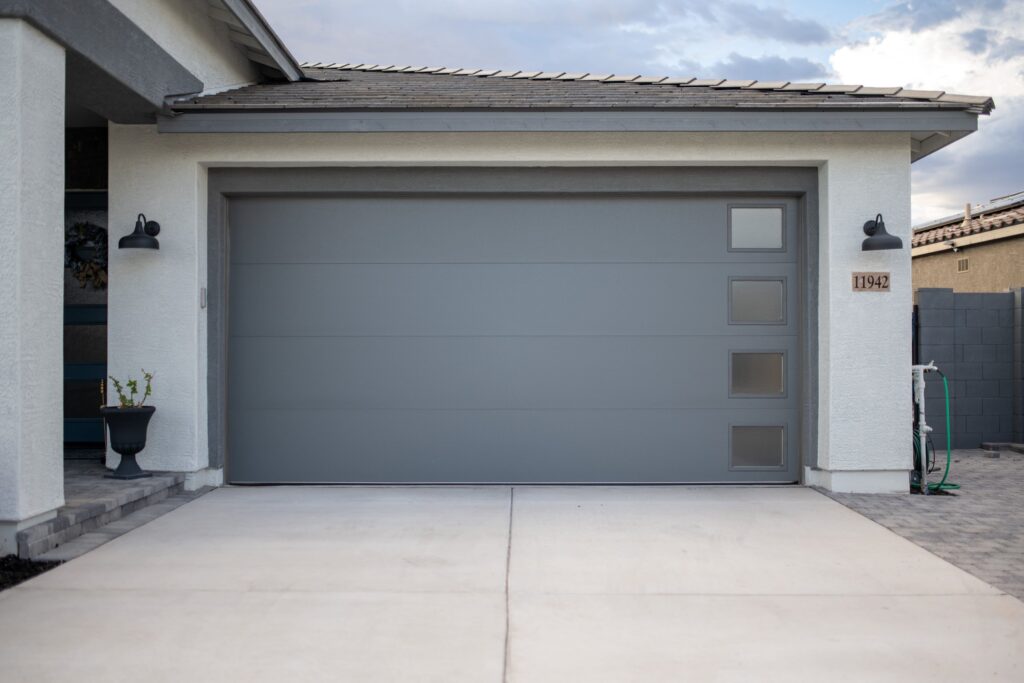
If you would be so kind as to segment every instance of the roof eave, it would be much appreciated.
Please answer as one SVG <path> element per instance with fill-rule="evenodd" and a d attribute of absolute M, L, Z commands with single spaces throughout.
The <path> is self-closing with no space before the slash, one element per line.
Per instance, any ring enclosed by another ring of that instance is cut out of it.
<path fill-rule="evenodd" d="M 258 45 L 259 48 L 247 47 L 248 56 L 251 61 L 275 71 L 289 81 L 293 82 L 303 80 L 305 76 L 299 64 L 260 12 L 250 0 L 219 0 Z"/>
<path fill-rule="evenodd" d="M 905 132 L 915 140 L 911 153 L 913 161 L 924 157 L 977 129 L 977 115 L 962 109 L 812 110 L 719 110 L 611 109 L 595 110 L 573 109 L 495 109 L 481 110 L 449 109 L 421 110 L 408 109 L 384 110 L 256 108 L 251 107 L 232 109 L 180 108 L 173 117 L 163 117 L 158 122 L 161 133 L 316 133 L 341 132 L 735 132 Z"/>

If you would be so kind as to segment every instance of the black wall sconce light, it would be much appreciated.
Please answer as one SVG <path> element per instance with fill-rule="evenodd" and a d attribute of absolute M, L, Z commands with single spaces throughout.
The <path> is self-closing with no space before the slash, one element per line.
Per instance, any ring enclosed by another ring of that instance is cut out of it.
<path fill-rule="evenodd" d="M 903 246 L 901 238 L 891 235 L 886 231 L 884 222 L 881 214 L 879 213 L 874 220 L 870 220 L 864 223 L 863 230 L 868 237 L 862 241 L 862 251 L 902 249 Z"/>
<path fill-rule="evenodd" d="M 160 231 L 160 226 L 157 222 L 147 220 L 144 214 L 139 213 L 133 233 L 121 238 L 118 243 L 118 248 L 123 249 L 129 248 L 134 249 L 159 249 L 159 243 L 156 237 Z"/>

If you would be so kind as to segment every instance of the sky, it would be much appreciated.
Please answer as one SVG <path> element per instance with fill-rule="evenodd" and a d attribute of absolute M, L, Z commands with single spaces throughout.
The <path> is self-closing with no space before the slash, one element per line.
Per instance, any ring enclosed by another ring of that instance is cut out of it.
<path fill-rule="evenodd" d="M 980 120 L 979 131 L 912 165 L 912 213 L 914 225 L 963 211 L 964 203 L 979 203 L 1024 190 L 1024 36 L 1024 0 L 923 0 L 914 3 L 873 0 L 424 0 L 254 0 L 298 60 L 436 66 L 801 81 L 908 87 L 994 97 L 997 110 Z"/>

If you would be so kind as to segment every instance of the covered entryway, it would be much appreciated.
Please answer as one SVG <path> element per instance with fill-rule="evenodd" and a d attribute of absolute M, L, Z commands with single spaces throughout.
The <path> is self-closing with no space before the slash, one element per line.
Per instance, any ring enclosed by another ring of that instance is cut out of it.
<path fill-rule="evenodd" d="M 550 192 L 418 193 L 348 193 L 331 196 L 242 196 L 229 200 L 228 477 L 231 482 L 793 482 L 799 479 L 800 309 L 800 202 L 792 196 L 735 194 Z"/>

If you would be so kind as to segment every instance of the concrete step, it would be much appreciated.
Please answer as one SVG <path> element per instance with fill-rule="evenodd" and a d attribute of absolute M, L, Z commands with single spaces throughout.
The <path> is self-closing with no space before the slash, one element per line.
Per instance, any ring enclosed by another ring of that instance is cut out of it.
<path fill-rule="evenodd" d="M 144 525 L 213 490 L 215 487 L 204 487 L 194 491 L 183 491 L 124 516 L 91 532 L 83 534 L 63 544 L 36 557 L 35 559 L 49 561 L 68 561 L 86 553 L 132 530 Z"/>
<path fill-rule="evenodd" d="M 87 533 L 108 525 L 127 515 L 182 493 L 184 489 L 185 474 L 175 472 L 154 472 L 152 477 L 127 481 L 104 478 L 107 471 L 100 463 L 76 463 L 66 462 L 65 467 L 65 505 L 58 510 L 54 518 L 19 531 L 17 535 L 18 555 L 23 558 L 34 559 Z"/>

